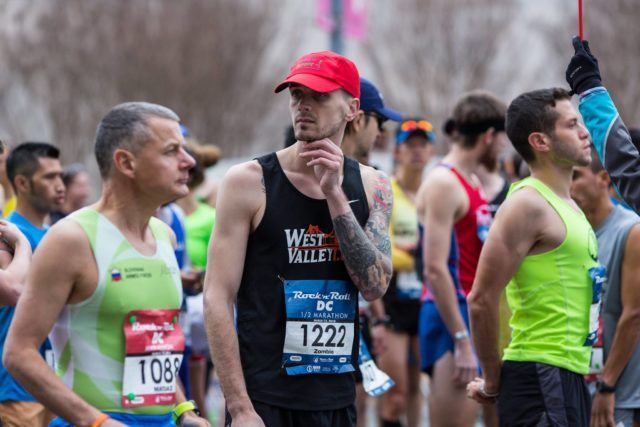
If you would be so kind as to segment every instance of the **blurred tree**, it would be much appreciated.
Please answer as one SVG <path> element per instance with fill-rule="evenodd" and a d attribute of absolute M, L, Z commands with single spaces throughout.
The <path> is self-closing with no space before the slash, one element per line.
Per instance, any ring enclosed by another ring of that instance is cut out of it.
<path fill-rule="evenodd" d="M 604 84 L 610 92 L 627 127 L 640 127 L 640 104 L 637 100 L 640 90 L 640 46 L 637 42 L 640 38 L 640 11 L 637 0 L 609 0 L 605 2 L 583 2 L 584 36 L 589 42 L 591 49 L 598 59 Z M 550 55 L 562 58 L 562 70 L 564 71 L 574 51 L 570 39 L 578 33 L 577 2 L 563 3 L 556 6 L 572 17 L 570 24 L 545 32 L 550 48 Z M 564 73 L 561 80 L 564 82 Z M 562 86 L 567 87 L 565 82 Z"/>
<path fill-rule="evenodd" d="M 395 106 L 410 114 L 427 115 L 440 132 L 439 126 L 450 113 L 452 106 L 463 92 L 480 88 L 493 89 L 500 97 L 505 95 L 497 81 L 496 77 L 502 80 L 513 78 L 517 70 L 509 64 L 497 64 L 496 58 L 509 30 L 514 13 L 514 0 L 397 0 L 393 2 L 379 2 L 370 9 L 370 28 L 375 28 L 369 35 L 369 40 L 366 44 L 367 54 L 374 65 L 375 74 L 381 76 L 381 90 L 393 101 Z M 385 89 L 389 81 L 394 82 L 392 91 Z M 392 14 L 396 17 L 392 21 L 386 18 Z"/>
<path fill-rule="evenodd" d="M 584 23 L 585 39 L 589 40 L 591 49 L 598 59 L 602 74 L 604 84 L 611 93 L 623 119 L 629 127 L 640 127 L 640 103 L 637 99 L 640 95 L 640 29 L 640 8 L 637 0 L 609 0 L 605 2 L 586 2 L 584 6 Z M 570 54 L 574 52 L 571 47 Z"/>
<path fill-rule="evenodd" d="M 63 148 L 64 161 L 85 160 L 91 156 L 93 135 L 99 119 L 112 106 L 123 101 L 142 100 L 163 104 L 175 110 L 196 137 L 204 142 L 217 144 L 227 156 L 245 151 L 257 131 L 256 120 L 269 110 L 271 98 L 257 94 L 269 94 L 274 82 L 260 80 L 260 67 L 267 44 L 277 28 L 276 9 L 272 3 L 253 0 L 184 0 L 178 1 L 136 0 L 42 0 L 30 2 L 4 0 L 5 6 L 0 12 L 11 25 L 0 32 L 0 56 L 8 68 L 7 73 L 0 73 L 0 114 L 4 118 L 2 125 L 16 138 L 49 137 Z M 24 111 L 13 101 L 25 98 L 36 100 L 28 104 L 38 106 L 32 111 Z M 31 125 L 14 125 L 17 118 L 32 121 Z M 270 70 L 276 76 L 287 70 L 284 64 L 282 70 Z"/>

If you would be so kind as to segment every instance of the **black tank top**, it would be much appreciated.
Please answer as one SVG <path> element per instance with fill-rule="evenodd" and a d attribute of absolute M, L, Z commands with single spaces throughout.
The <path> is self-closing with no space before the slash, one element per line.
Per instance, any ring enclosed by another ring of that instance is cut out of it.
<path fill-rule="evenodd" d="M 340 255 L 327 202 L 305 196 L 288 180 L 274 152 L 257 159 L 262 168 L 266 190 L 266 208 L 260 224 L 249 236 L 242 279 L 237 299 L 237 323 L 241 360 L 248 392 L 251 399 L 272 405 L 297 410 L 332 410 L 346 407 L 354 402 L 355 394 L 354 376 L 350 373 L 330 374 L 288 375 L 283 365 L 283 349 L 285 338 L 286 318 L 284 280 L 344 280 L 352 284 Z M 358 163 L 354 160 L 345 157 L 342 188 L 359 223 L 364 227 L 369 215 L 369 210 Z M 305 236 L 324 235 L 322 241 L 316 246 L 302 248 L 300 241 Z M 351 351 L 352 363 L 357 365 L 358 347 L 358 334 L 356 333 Z M 353 323 L 347 325 L 357 330 L 357 314 Z"/>

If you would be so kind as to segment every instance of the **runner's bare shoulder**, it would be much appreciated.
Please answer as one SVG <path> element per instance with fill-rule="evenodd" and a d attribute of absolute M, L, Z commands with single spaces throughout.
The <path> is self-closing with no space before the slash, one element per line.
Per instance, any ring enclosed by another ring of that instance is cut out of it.
<path fill-rule="evenodd" d="M 217 202 L 224 205 L 216 207 L 219 209 L 224 208 L 227 203 L 226 208 L 230 208 L 238 214 L 242 215 L 246 214 L 251 215 L 255 214 L 266 203 L 265 191 L 265 187 L 262 168 L 256 160 L 253 160 L 235 165 L 230 168 L 225 175 L 220 186 Z"/>
<path fill-rule="evenodd" d="M 452 206 L 460 205 L 466 198 L 466 192 L 453 172 L 447 168 L 443 167 L 435 167 L 430 171 L 418 190 L 416 201 L 420 215 L 424 214 L 426 206 L 430 206 L 441 205 L 446 202 Z"/>
<path fill-rule="evenodd" d="M 525 186 L 510 194 L 500 207 L 498 213 L 502 211 L 501 216 L 508 215 L 526 215 L 527 222 L 539 219 L 544 218 L 549 209 L 553 209 L 542 195 L 534 187 Z"/>

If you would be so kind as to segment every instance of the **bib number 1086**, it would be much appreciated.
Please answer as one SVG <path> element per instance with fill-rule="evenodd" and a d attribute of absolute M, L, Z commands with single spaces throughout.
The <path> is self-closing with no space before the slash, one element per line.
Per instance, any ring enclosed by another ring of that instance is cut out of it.
<path fill-rule="evenodd" d="M 177 378 L 181 363 L 181 356 L 169 355 L 167 356 L 154 356 L 140 359 L 138 363 L 140 370 L 140 374 L 141 384 L 146 385 L 149 381 L 155 384 L 170 384 Z"/>
<path fill-rule="evenodd" d="M 347 330 L 345 325 L 323 324 L 316 324 L 311 327 L 308 323 L 300 325 L 303 332 L 303 346 L 308 346 L 308 341 L 313 340 L 310 346 L 317 347 L 344 347 L 344 344 Z"/>

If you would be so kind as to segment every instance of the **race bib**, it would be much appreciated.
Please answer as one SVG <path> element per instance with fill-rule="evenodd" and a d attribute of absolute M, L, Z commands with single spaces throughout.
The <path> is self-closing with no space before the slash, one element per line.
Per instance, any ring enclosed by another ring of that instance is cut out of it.
<path fill-rule="evenodd" d="M 371 396 L 378 396 L 383 394 L 395 385 L 394 381 L 385 373 L 379 369 L 372 358 L 365 341 L 360 332 L 359 361 L 359 367 L 362 374 L 363 382 L 363 387 L 366 393 Z"/>
<path fill-rule="evenodd" d="M 422 281 L 420 280 L 416 271 L 412 270 L 413 271 L 396 272 L 396 295 L 398 299 L 402 299 L 419 300 L 422 293 Z"/>
<path fill-rule="evenodd" d="M 178 309 L 161 309 L 159 310 L 134 310 L 127 314 L 124 325 L 125 345 L 126 354 L 124 364 L 122 405 L 126 408 L 154 405 L 166 405 L 175 404 L 178 372 L 182 361 L 184 348 L 184 338 L 178 318 L 180 313 Z"/>
<path fill-rule="evenodd" d="M 476 232 L 478 237 L 481 242 L 485 242 L 492 224 L 492 217 L 491 212 L 488 205 L 485 204 L 478 207 L 475 212 L 476 216 L 477 228 Z"/>
<path fill-rule="evenodd" d="M 591 346 L 596 342 L 598 335 L 599 318 L 600 314 L 600 308 L 602 297 L 602 293 L 606 278 L 605 274 L 606 270 L 604 266 L 601 265 L 597 265 L 589 269 L 589 273 L 592 283 L 592 299 L 590 308 L 589 325 L 589 332 L 584 344 L 586 346 Z"/>
<path fill-rule="evenodd" d="M 352 352 L 356 327 L 357 290 L 351 283 L 339 280 L 285 280 L 284 285 L 284 292 L 286 312 L 286 332 L 282 359 L 287 375 L 318 374 L 335 374 L 355 371 L 352 363 Z"/>

